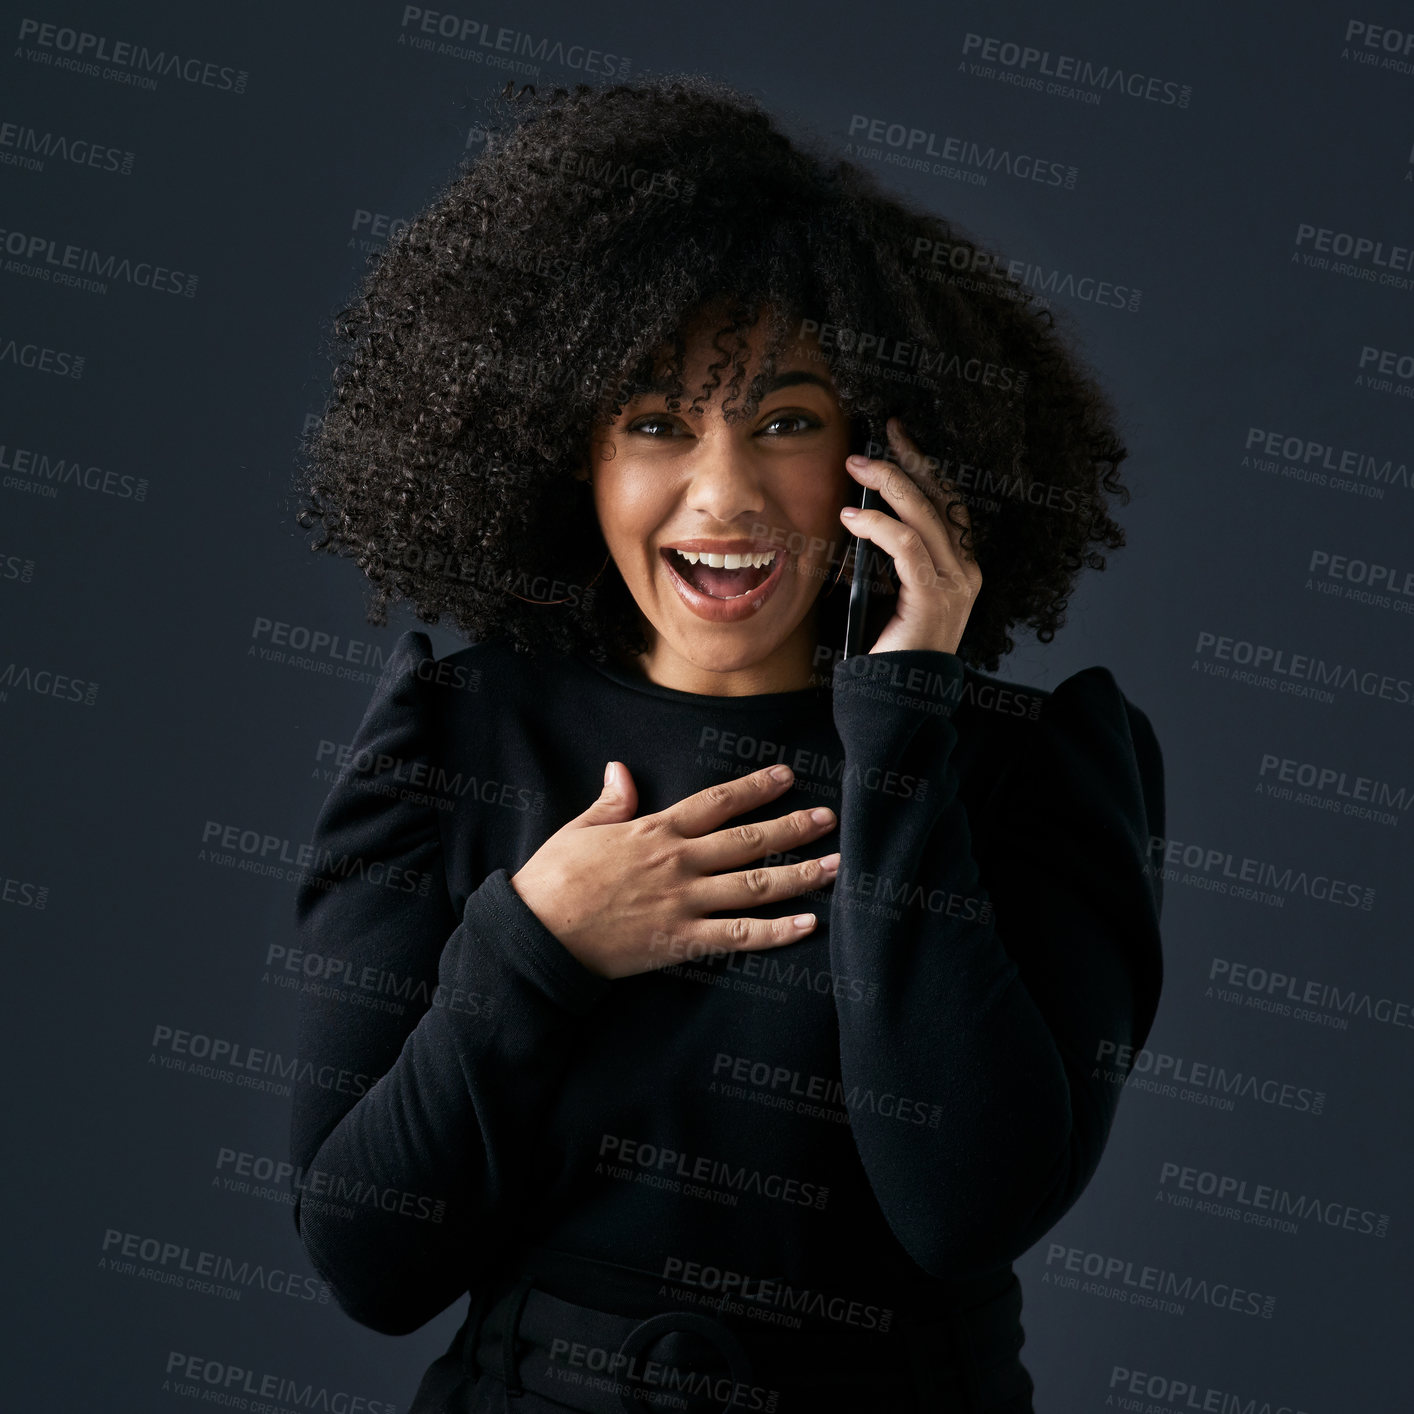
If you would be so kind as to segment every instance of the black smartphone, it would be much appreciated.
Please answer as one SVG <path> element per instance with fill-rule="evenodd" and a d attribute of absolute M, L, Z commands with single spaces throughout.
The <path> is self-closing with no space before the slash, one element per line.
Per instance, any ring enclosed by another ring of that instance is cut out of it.
<path fill-rule="evenodd" d="M 848 607 L 843 659 L 866 652 L 877 640 L 893 613 L 899 584 L 891 556 L 866 539 L 855 537 L 853 545 L 855 554 Z M 898 513 L 873 487 L 863 487 L 860 509 L 879 509 L 898 520 Z M 881 451 L 869 450 L 880 445 L 872 441 L 863 454 L 896 461 L 887 449 Z"/>

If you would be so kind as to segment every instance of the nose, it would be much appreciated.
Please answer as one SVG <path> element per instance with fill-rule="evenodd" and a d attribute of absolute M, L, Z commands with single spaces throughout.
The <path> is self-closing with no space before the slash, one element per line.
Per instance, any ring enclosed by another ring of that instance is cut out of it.
<path fill-rule="evenodd" d="M 719 419 L 712 431 L 700 436 L 692 460 L 689 485 L 685 498 L 686 505 L 724 526 L 745 514 L 757 514 L 765 509 L 765 497 L 755 450 L 744 430 L 748 425 L 745 421 L 737 428 Z"/>

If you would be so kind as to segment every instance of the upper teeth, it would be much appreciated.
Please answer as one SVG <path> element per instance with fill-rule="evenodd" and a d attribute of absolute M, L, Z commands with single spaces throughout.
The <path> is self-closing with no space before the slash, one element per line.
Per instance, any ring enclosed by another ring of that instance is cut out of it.
<path fill-rule="evenodd" d="M 710 567 L 730 569 L 738 569 L 748 567 L 761 567 L 772 562 L 776 554 L 775 550 L 743 554 L 722 554 L 676 550 L 676 554 L 680 555 L 690 563 L 702 562 Z"/>

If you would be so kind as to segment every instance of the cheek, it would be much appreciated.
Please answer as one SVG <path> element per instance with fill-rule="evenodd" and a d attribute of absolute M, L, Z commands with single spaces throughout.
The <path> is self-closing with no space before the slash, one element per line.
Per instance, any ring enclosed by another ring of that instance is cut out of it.
<path fill-rule="evenodd" d="M 594 480 L 594 501 L 601 532 L 609 546 L 630 557 L 635 546 L 644 546 L 662 518 L 662 477 L 651 475 L 651 468 L 633 465 L 631 460 L 620 455 L 609 461 L 597 463 Z"/>
<path fill-rule="evenodd" d="M 859 485 L 844 469 L 842 461 L 848 450 L 841 452 L 839 458 L 820 465 L 811 481 L 808 515 L 814 526 L 828 526 L 832 535 L 843 529 L 838 516 L 840 509 L 858 499 Z"/>

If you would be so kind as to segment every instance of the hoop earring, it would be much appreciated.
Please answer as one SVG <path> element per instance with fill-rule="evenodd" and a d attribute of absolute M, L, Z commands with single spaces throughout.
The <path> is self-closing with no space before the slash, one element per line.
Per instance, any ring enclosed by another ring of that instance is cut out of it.
<path fill-rule="evenodd" d="M 539 606 L 546 606 L 568 602 L 576 596 L 565 596 L 561 598 L 552 600 L 538 600 L 519 595 L 516 591 L 507 589 L 507 592 L 524 601 Z M 609 552 L 599 569 L 583 588 L 588 589 L 595 583 L 609 563 L 611 552 Z"/>

